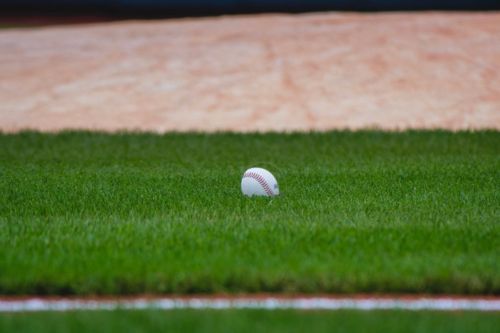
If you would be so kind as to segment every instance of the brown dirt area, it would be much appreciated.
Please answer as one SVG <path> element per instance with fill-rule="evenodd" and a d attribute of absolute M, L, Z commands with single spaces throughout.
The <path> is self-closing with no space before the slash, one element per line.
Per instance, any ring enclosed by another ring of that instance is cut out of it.
<path fill-rule="evenodd" d="M 484 13 L 378 13 L 374 14 L 330 13 L 294 15 L 260 15 L 154 21 L 132 21 L 25 29 L 0 30 L 0 131 L 14 131 L 29 129 L 52 131 L 67 129 L 175 131 L 270 131 L 378 128 L 392 130 L 415 128 L 472 129 L 500 128 L 500 12 Z"/>
<path fill-rule="evenodd" d="M 68 300 L 91 301 L 107 301 L 112 300 L 127 301 L 138 300 L 142 299 L 147 300 L 170 299 L 175 300 L 189 300 L 193 299 L 208 300 L 259 300 L 274 299 L 285 300 L 308 299 L 338 299 L 367 300 L 371 299 L 378 300 L 416 300 L 420 299 L 441 300 L 479 300 L 500 301 L 500 297 L 493 295 L 467 295 L 445 294 L 440 295 L 430 294 L 327 294 L 287 294 L 265 293 L 255 293 L 253 294 L 193 294 L 189 295 L 175 294 L 153 294 L 123 295 L 119 296 L 113 295 L 108 295 L 70 296 L 48 295 L 22 295 L 18 296 L 6 295 L 0 295 L 0 301 L 18 301 L 29 300 L 35 298 L 49 301 Z"/>

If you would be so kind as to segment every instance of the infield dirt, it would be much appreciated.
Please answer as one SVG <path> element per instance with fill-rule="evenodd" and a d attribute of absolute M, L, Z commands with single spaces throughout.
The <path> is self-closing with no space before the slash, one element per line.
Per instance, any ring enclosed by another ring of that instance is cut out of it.
<path fill-rule="evenodd" d="M 231 130 L 240 131 L 353 129 L 375 127 L 382 129 L 431 128 L 461 129 L 500 128 L 500 42 L 500 13 L 434 13 L 354 14 L 325 13 L 327 14 L 243 16 L 162 21 L 108 23 L 27 29 L 9 29 L 0 32 L 0 131 L 15 131 L 28 128 L 46 131 L 73 129 L 176 131 L 196 130 L 201 131 Z"/>

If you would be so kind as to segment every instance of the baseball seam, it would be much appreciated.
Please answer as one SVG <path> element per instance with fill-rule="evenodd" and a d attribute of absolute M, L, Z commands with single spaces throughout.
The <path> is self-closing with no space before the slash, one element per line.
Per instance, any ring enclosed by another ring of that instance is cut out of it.
<path fill-rule="evenodd" d="M 270 186 L 269 185 L 262 176 L 256 173 L 252 172 L 248 172 L 243 175 L 244 179 L 246 177 L 254 179 L 261 185 L 264 190 L 269 196 L 273 196 L 274 194 Z"/>

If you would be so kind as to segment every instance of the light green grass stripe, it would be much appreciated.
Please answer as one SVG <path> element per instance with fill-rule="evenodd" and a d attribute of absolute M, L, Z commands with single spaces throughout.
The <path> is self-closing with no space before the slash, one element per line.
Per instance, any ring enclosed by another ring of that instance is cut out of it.
<path fill-rule="evenodd" d="M 495 131 L 457 132 L 434 131 L 391 133 L 366 131 L 299 134 L 174 134 L 160 135 L 131 133 L 113 134 L 74 132 L 55 134 L 24 133 L 0 137 L 0 294 L 91 294 L 256 292 L 354 293 L 359 292 L 499 294 L 500 287 L 500 133 Z M 272 171 L 278 179 L 282 195 L 275 199 L 247 199 L 240 194 L 239 184 L 244 170 L 252 166 L 262 166 Z"/>

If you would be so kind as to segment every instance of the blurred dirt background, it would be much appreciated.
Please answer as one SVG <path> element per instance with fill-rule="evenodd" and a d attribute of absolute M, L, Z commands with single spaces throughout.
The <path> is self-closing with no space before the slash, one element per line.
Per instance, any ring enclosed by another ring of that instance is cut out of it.
<path fill-rule="evenodd" d="M 367 14 L 333 13 L 290 15 L 258 15 L 150 21 L 132 21 L 0 30 L 0 131 L 31 129 L 47 131 L 74 129 L 171 131 L 220 131 L 313 130 L 375 128 L 394 130 L 412 128 L 476 129 L 485 128 L 500 129 L 500 13 L 375 13 Z"/>

